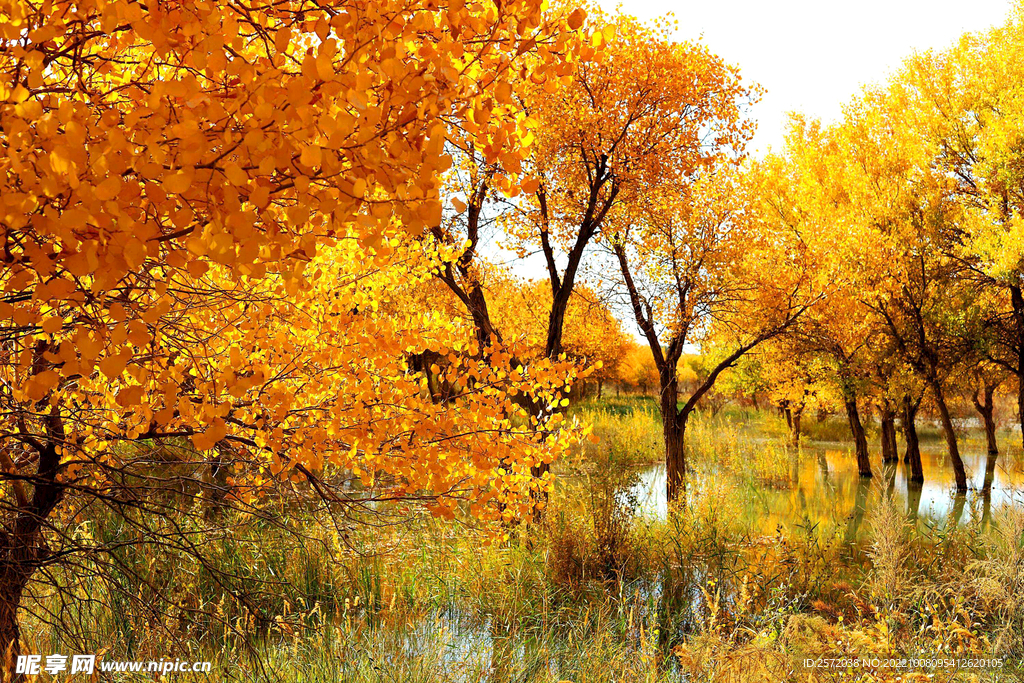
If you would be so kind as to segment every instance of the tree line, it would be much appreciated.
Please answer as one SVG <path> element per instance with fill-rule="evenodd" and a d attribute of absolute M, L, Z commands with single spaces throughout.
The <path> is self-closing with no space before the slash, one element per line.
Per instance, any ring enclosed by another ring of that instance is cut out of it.
<path fill-rule="evenodd" d="M 590 433 L 564 410 L 575 387 L 629 373 L 639 385 L 658 384 L 672 499 L 684 487 L 686 421 L 727 372 L 756 350 L 786 382 L 838 385 L 855 425 L 858 402 L 869 398 L 911 417 L 926 390 L 940 409 L 954 465 L 960 460 L 944 397 L 965 372 L 1007 372 L 1024 389 L 1024 303 L 1020 281 L 1017 59 L 1021 18 L 945 53 L 917 56 L 889 86 L 865 92 L 834 127 L 796 120 L 785 153 L 754 161 L 745 155 L 761 90 L 701 43 L 677 43 L 669 20 L 654 24 L 539 0 L 345 0 L 327 5 L 291 0 L 279 3 L 24 0 L 13 4 L 0 26 L 0 468 L 3 484 L 0 542 L 0 640 L 8 669 L 19 649 L 18 611 L 27 586 L 59 564 L 111 555 L 114 547 L 75 531 L 82 510 L 101 507 L 116 515 L 170 514 L 153 492 L 184 476 L 194 501 L 252 513 L 288 486 L 335 506 L 353 505 L 349 484 L 356 481 L 383 500 L 419 501 L 437 515 L 510 522 L 543 511 L 552 462 Z M 696 346 L 714 363 L 680 399 L 680 360 Z M 519 259 L 539 259 L 544 277 L 527 283 L 492 256 L 495 242 Z M 625 309 L 649 347 L 653 372 L 613 315 Z M 139 526 L 140 542 L 160 542 L 162 532 Z"/>

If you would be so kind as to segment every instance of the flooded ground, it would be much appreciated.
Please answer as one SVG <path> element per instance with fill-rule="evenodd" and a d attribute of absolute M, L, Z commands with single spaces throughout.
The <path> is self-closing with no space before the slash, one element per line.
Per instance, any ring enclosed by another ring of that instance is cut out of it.
<path fill-rule="evenodd" d="M 783 452 L 788 459 L 789 473 L 788 482 L 775 482 L 770 485 L 755 485 L 745 482 L 749 495 L 745 496 L 745 515 L 757 523 L 753 526 L 769 532 L 779 525 L 789 527 L 826 522 L 847 525 L 851 537 L 860 536 L 860 519 L 882 495 L 893 494 L 910 519 L 916 520 L 920 529 L 941 529 L 950 524 L 964 524 L 972 521 L 987 522 L 993 510 L 1006 505 L 1024 505 L 1024 469 L 1019 456 L 998 455 L 993 458 L 984 452 L 967 448 L 963 454 L 970 490 L 965 496 L 955 496 L 953 471 L 943 444 L 922 445 L 922 460 L 925 477 L 924 485 L 908 485 L 908 467 L 901 461 L 883 465 L 877 453 L 872 453 L 874 478 L 866 479 L 859 476 L 855 454 L 848 443 L 812 443 Z M 643 468 L 632 491 L 638 502 L 638 513 L 663 519 L 667 513 L 664 463 Z M 729 475 L 706 466 L 691 478 L 692 495 L 702 495 L 712 481 Z M 766 447 L 766 441 L 751 440 L 748 448 Z"/>

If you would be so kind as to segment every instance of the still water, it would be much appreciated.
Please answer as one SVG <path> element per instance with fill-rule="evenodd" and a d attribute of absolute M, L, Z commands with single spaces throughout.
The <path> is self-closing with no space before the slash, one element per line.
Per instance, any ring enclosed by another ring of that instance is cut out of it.
<path fill-rule="evenodd" d="M 849 445 L 841 443 L 812 443 L 787 451 L 780 451 L 780 457 L 788 458 L 789 480 L 771 485 L 758 485 L 737 481 L 732 482 L 742 487 L 743 516 L 762 531 L 821 523 L 844 524 L 854 538 L 861 536 L 860 518 L 885 494 L 893 495 L 909 518 L 916 521 L 919 529 L 943 529 L 952 524 L 962 525 L 973 521 L 987 523 L 993 511 L 1008 505 L 1024 506 L 1024 467 L 1018 454 L 997 456 L 993 459 L 982 450 L 972 449 L 969 442 L 962 455 L 967 472 L 970 491 L 964 496 L 955 496 L 953 471 L 943 443 L 921 444 L 925 481 L 924 485 L 908 486 L 909 468 L 902 462 L 883 465 L 877 452 L 872 453 L 873 479 L 859 477 L 855 454 Z M 663 519 L 667 514 L 665 465 L 659 464 L 643 469 L 631 492 L 637 501 L 639 514 Z M 691 496 L 712 495 L 713 484 L 730 475 L 705 469 L 691 477 Z M 750 448 L 758 448 L 757 442 L 751 442 Z M 987 476 L 991 487 L 985 487 Z"/>

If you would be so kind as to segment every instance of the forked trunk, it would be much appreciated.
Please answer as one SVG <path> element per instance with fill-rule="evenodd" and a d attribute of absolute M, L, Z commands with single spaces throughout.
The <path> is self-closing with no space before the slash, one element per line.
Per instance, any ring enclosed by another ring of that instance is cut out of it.
<path fill-rule="evenodd" d="M 15 673 L 15 663 L 20 652 L 18 614 L 22 594 L 32 575 L 47 559 L 49 550 L 43 537 L 43 524 L 64 496 L 65 486 L 58 481 L 60 466 L 60 454 L 56 445 L 65 442 L 66 436 L 58 407 L 53 405 L 46 419 L 48 443 L 36 447 L 39 454 L 31 499 L 23 494 L 16 495 L 17 504 L 13 521 L 0 531 L 0 656 L 0 681 L 22 681 L 25 677 Z"/>

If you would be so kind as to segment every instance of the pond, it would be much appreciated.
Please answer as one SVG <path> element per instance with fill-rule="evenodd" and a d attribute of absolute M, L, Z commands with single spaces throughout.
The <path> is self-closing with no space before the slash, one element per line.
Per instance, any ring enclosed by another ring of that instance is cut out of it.
<path fill-rule="evenodd" d="M 873 479 L 859 477 L 855 454 L 848 443 L 813 443 L 779 453 L 790 460 L 788 481 L 753 485 L 749 480 L 732 482 L 744 487 L 744 515 L 754 528 L 769 533 L 777 528 L 820 523 L 846 524 L 849 537 L 858 539 L 863 531 L 860 523 L 868 510 L 885 494 L 893 495 L 911 520 L 916 521 L 919 529 L 942 529 L 951 524 L 963 525 L 974 520 L 986 525 L 994 509 L 1008 505 L 1024 506 L 1024 468 L 1019 457 L 1000 455 L 993 459 L 986 452 L 967 448 L 962 454 L 971 490 L 965 495 L 955 496 L 953 471 L 943 443 L 921 444 L 925 481 L 923 485 L 908 485 L 908 467 L 901 461 L 883 465 L 877 453 L 872 453 Z M 639 515 L 665 519 L 667 512 L 665 465 L 661 463 L 642 469 L 631 492 L 637 500 Z M 730 478 L 729 473 L 705 467 L 698 470 L 690 479 L 691 495 L 703 495 L 717 479 Z M 748 448 L 759 448 L 759 441 L 751 441 Z"/>

